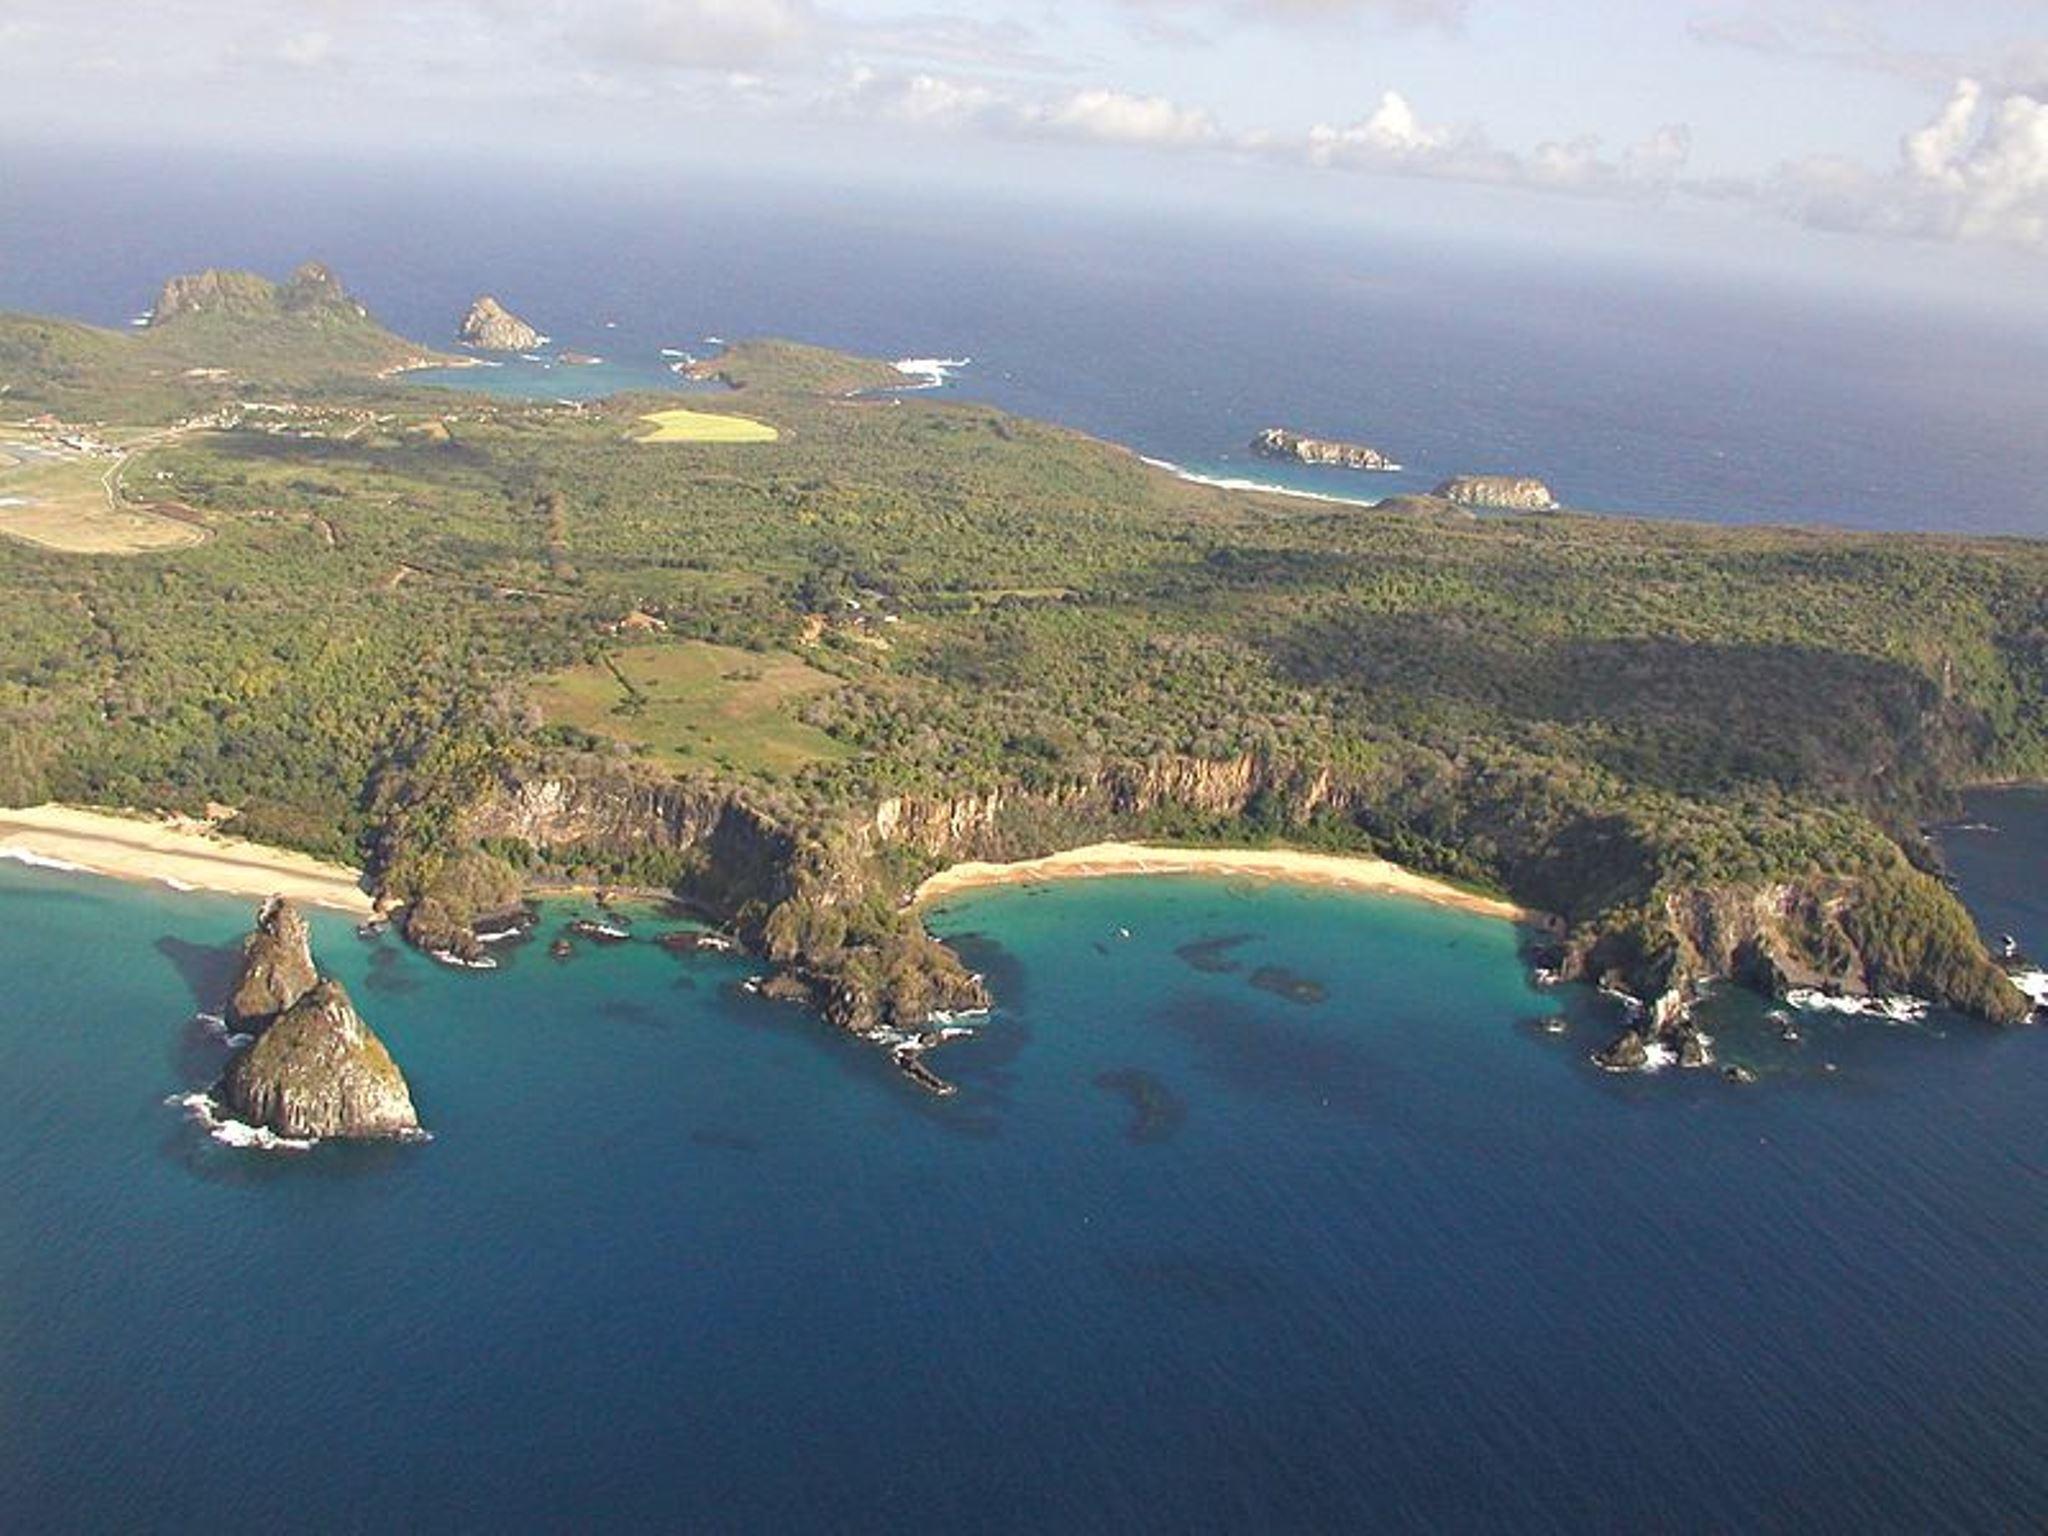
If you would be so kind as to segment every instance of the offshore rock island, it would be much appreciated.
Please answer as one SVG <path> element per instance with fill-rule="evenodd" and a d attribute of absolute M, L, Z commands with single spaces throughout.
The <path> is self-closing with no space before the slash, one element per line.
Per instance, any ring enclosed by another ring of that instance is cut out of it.
<path fill-rule="evenodd" d="M 507 310 L 494 296 L 482 295 L 474 301 L 459 326 L 458 339 L 465 344 L 487 351 L 529 352 L 539 347 L 546 339 L 538 329 Z"/>
<path fill-rule="evenodd" d="M 1532 940 L 1543 969 L 1635 998 L 1640 1046 L 1704 1061 L 1690 1009 L 1706 982 L 1913 998 L 2006 1024 L 2032 1006 L 1979 939 L 1917 830 L 1973 781 L 2048 776 L 2048 548 L 2036 543 L 1585 518 L 1459 519 L 1445 538 L 1416 541 L 1412 517 L 1190 485 L 1086 436 L 945 396 L 900 396 L 890 365 L 781 341 L 738 344 L 715 364 L 763 433 L 648 438 L 642 420 L 674 399 L 650 394 L 570 406 L 399 386 L 375 375 L 418 349 L 329 291 L 327 273 L 278 287 L 219 275 L 181 287 L 164 322 L 126 336 L 38 316 L 0 316 L 0 384 L 10 412 L 145 434 L 128 478 L 178 502 L 201 543 L 65 554 L 0 509 L 11 690 L 0 698 L 0 803 L 239 809 L 228 831 L 364 867 L 370 890 L 420 947 L 470 962 L 493 919 L 535 887 L 606 884 L 671 893 L 772 965 L 771 985 L 916 1067 L 952 1016 L 989 1005 L 985 984 L 926 931 L 912 897 L 926 876 L 961 861 L 1002 863 L 1105 842 L 1300 848 L 1384 860 L 1556 919 Z M 1473 477 L 1469 505 L 1552 505 L 1540 482 Z M 350 1038 L 345 1002 L 315 988 L 305 1033 Z"/>
<path fill-rule="evenodd" d="M 216 1092 L 224 1109 L 237 1120 L 293 1140 L 408 1138 L 421 1132 L 406 1080 L 384 1045 L 360 1018 L 340 982 L 320 977 L 313 962 L 308 925 L 288 900 L 267 901 L 245 946 L 243 966 L 228 1003 L 226 1020 L 234 1034 L 254 1037 L 230 1059 Z"/>
<path fill-rule="evenodd" d="M 1260 431 L 1249 443 L 1252 451 L 1265 458 L 1292 460 L 1299 463 L 1366 471 L 1399 471 L 1402 466 L 1378 450 L 1363 444 L 1313 438 L 1277 426 Z"/>

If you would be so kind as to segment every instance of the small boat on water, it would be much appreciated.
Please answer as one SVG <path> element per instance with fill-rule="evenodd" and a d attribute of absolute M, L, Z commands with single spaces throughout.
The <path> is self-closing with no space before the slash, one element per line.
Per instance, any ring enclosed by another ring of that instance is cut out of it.
<path fill-rule="evenodd" d="M 569 932 L 600 943 L 616 943 L 628 941 L 632 936 L 631 927 L 618 920 L 578 918 L 566 925 Z"/>
<path fill-rule="evenodd" d="M 2012 960 L 2019 957 L 2019 946 L 2017 938 L 2012 933 L 2002 934 L 2000 941 L 2000 958 L 2007 960 Z"/>

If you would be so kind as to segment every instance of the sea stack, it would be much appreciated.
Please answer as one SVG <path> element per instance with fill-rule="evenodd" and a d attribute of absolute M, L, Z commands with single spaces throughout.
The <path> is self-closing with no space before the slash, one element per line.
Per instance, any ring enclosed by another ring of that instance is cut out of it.
<path fill-rule="evenodd" d="M 1437 486 L 1432 494 L 1467 507 L 1519 511 L 1556 511 L 1560 504 L 1544 481 L 1532 477 L 1503 475 L 1460 475 L 1449 478 Z"/>
<path fill-rule="evenodd" d="M 493 296 L 485 295 L 476 299 L 463 319 L 458 334 L 462 342 L 484 350 L 518 352 L 532 351 L 546 340 L 536 328 L 508 311 Z"/>
<path fill-rule="evenodd" d="M 259 912 L 256 928 L 245 944 L 244 966 L 228 1004 L 231 1027 L 256 1036 L 231 1059 L 216 1091 L 227 1114 L 291 1138 L 377 1139 L 412 1136 L 421 1130 L 406 1080 L 383 1044 L 358 1015 L 341 983 L 316 973 L 307 924 L 288 900 L 273 897 Z"/>

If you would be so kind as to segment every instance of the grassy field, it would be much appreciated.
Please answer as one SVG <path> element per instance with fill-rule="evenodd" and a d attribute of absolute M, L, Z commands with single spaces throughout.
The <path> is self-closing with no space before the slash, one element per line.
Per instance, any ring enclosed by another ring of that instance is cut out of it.
<path fill-rule="evenodd" d="M 676 408 L 640 417 L 655 429 L 635 440 L 641 443 L 751 443 L 776 441 L 780 434 L 773 426 L 744 417 Z"/>
<path fill-rule="evenodd" d="M 81 455 L 43 445 L 31 439 L 0 436 L 0 533 L 52 549 L 77 554 L 134 554 L 189 546 L 204 540 L 205 531 L 196 525 L 121 503 L 113 490 L 120 461 Z"/>
<path fill-rule="evenodd" d="M 785 652 L 757 652 L 702 642 L 673 642 L 624 647 L 598 662 L 551 674 L 535 683 L 534 695 L 550 724 L 570 726 L 644 747 L 655 760 L 675 768 L 721 767 L 731 770 L 781 774 L 819 761 L 849 757 L 853 749 L 793 717 L 800 701 L 838 686 L 836 679 Z"/>

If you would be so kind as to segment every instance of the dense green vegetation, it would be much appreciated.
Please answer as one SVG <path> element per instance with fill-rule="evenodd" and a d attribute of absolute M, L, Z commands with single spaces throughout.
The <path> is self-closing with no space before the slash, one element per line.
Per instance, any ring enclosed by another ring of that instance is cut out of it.
<path fill-rule="evenodd" d="M 2032 543 L 1536 515 L 1475 517 L 1423 501 L 1375 512 L 1193 487 L 1078 434 L 937 398 L 849 395 L 886 381 L 883 366 L 769 343 L 720 360 L 777 443 L 635 445 L 651 396 L 574 409 L 367 383 L 304 383 L 283 414 L 247 413 L 149 452 L 133 474 L 208 520 L 204 546 L 119 560 L 0 546 L 0 799 L 241 807 L 247 834 L 406 868 L 415 895 L 445 863 L 473 896 L 534 851 L 500 847 L 490 868 L 460 863 L 459 805 L 488 781 L 574 757 L 656 775 L 695 769 L 820 840 L 891 794 L 937 799 L 1002 788 L 1011 806 L 981 839 L 1016 853 L 1108 829 L 1370 849 L 1559 911 L 1627 975 L 1648 974 L 1686 942 L 1664 918 L 1672 892 L 1828 879 L 1860 915 L 1829 928 L 1891 985 L 1918 985 L 1999 1016 L 1995 977 L 1941 885 L 1915 870 L 1915 823 L 1970 778 L 2048 775 L 2048 547 Z M 157 412 L 165 380 L 134 371 L 133 340 L 35 320 L 0 320 L 0 398 Z M 360 365 L 354 329 L 323 308 L 317 332 L 272 307 L 253 330 L 204 314 L 215 351 L 244 336 L 278 376 Z M 886 898 L 857 932 L 778 936 L 778 947 L 852 973 L 896 943 Z M 1244 793 L 1143 788 L 1167 763 L 1253 763 Z M 935 855 L 927 848 L 859 866 L 885 898 Z M 750 653 L 763 692 L 749 700 L 746 664 L 703 673 L 704 642 Z M 617 629 L 633 613 L 661 620 L 666 636 Z"/>

